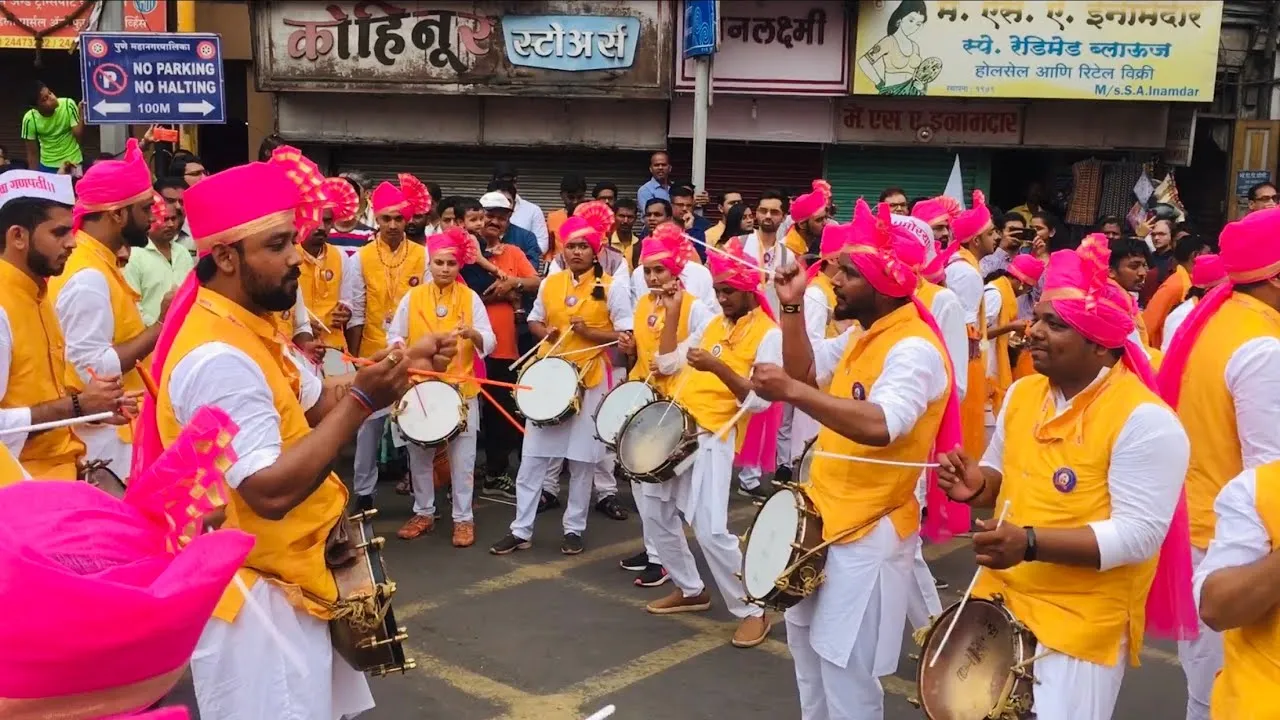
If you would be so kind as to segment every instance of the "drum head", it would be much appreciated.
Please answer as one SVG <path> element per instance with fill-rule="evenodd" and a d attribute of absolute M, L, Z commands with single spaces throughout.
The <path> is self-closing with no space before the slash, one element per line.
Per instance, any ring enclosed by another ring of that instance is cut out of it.
<path fill-rule="evenodd" d="M 323 361 L 323 372 L 326 377 L 333 377 L 354 372 L 356 368 L 350 363 L 346 362 L 343 358 L 345 353 L 339 349 L 330 347 L 326 349 Z"/>
<path fill-rule="evenodd" d="M 986 600 L 971 598 L 966 605 L 941 655 L 933 666 L 929 667 L 959 603 L 945 610 L 938 619 L 920 655 L 918 683 L 921 703 L 928 716 L 936 720 L 984 720 L 995 707 L 1010 676 L 1010 669 L 1022 659 L 1022 636 L 1015 632 L 1009 615 L 1001 606 Z"/>
<path fill-rule="evenodd" d="M 794 491 L 783 487 L 769 497 L 759 511 L 751 528 L 744 552 L 743 569 L 743 581 L 748 596 L 755 599 L 764 598 L 775 589 L 775 583 L 792 561 L 792 544 L 798 541 L 800 521 L 800 515 Z"/>
<path fill-rule="evenodd" d="M 440 442 L 451 434 L 461 421 L 462 397 L 454 387 L 439 381 L 426 381 L 416 385 L 407 392 L 398 403 L 396 420 L 401 432 L 406 438 L 419 443 Z"/>
<path fill-rule="evenodd" d="M 532 363 L 519 375 L 518 384 L 532 388 L 528 390 L 517 389 L 513 394 L 516 406 L 524 417 L 535 422 L 545 422 L 559 417 L 572 403 L 578 392 L 579 382 L 577 370 L 570 362 L 561 358 L 543 358 Z"/>
<path fill-rule="evenodd" d="M 611 391 L 603 400 L 597 412 L 596 421 L 597 434 L 604 443 L 616 444 L 618 435 L 627 419 L 642 407 L 656 399 L 656 393 L 647 383 L 632 380 L 622 383 Z"/>
<path fill-rule="evenodd" d="M 625 423 L 618 437 L 617 457 L 624 470 L 635 475 L 641 475 L 653 473 L 672 457 L 684 438 L 685 422 L 683 412 L 679 407 L 668 401 L 659 400 L 650 403 L 634 413 Z"/>

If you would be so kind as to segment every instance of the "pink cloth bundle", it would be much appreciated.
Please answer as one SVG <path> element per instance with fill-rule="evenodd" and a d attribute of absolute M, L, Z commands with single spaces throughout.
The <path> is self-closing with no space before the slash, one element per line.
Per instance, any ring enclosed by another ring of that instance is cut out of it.
<path fill-rule="evenodd" d="M 735 467 L 758 467 L 764 473 L 773 472 L 777 466 L 776 445 L 783 418 L 783 407 L 781 403 L 772 403 L 766 411 L 754 414 L 749 418 L 744 435 L 742 447 L 735 453 Z"/>

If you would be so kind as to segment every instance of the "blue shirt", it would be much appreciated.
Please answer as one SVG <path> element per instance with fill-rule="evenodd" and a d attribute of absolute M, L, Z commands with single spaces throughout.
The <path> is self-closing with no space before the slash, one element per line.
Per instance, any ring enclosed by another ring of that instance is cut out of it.
<path fill-rule="evenodd" d="M 538 268 L 541 260 L 542 253 L 538 243 L 537 237 L 534 232 L 513 224 L 509 224 L 508 229 L 502 241 L 520 248 L 534 268 Z"/>
<path fill-rule="evenodd" d="M 652 178 L 638 189 L 637 198 L 637 210 L 643 220 L 646 205 L 652 199 L 657 198 L 670 202 L 670 194 L 669 196 L 670 183 L 664 186 Z"/>

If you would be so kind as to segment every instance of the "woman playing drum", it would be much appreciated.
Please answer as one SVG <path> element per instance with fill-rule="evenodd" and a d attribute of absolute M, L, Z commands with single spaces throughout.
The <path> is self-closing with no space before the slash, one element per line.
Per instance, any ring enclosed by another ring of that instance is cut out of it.
<path fill-rule="evenodd" d="M 578 411 L 553 424 L 528 423 L 517 481 L 517 511 L 509 534 L 490 547 L 493 554 L 505 554 L 530 547 L 537 506 L 549 465 L 559 459 L 569 460 L 570 490 L 563 523 L 564 535 L 561 551 L 566 554 L 580 554 L 591 494 L 593 466 L 603 457 L 604 447 L 595 437 L 594 413 L 609 388 L 605 374 L 610 371 L 606 349 L 618 339 L 619 332 L 632 330 L 632 312 L 629 287 L 604 273 L 597 260 L 605 236 L 580 217 L 568 218 L 560 230 L 568 269 L 546 277 L 527 320 L 531 333 L 542 340 L 538 357 L 545 358 L 554 348 L 557 356 L 573 364 L 586 391 Z"/>
<path fill-rule="evenodd" d="M 463 229 L 453 228 L 446 232 L 427 238 L 428 266 L 432 282 L 410 289 L 397 307 L 388 336 L 411 343 L 428 334 L 456 333 L 458 340 L 458 354 L 451 360 L 447 373 L 453 377 L 474 377 L 476 366 L 483 367 L 483 357 L 495 347 L 496 340 L 481 298 L 459 279 L 459 270 L 474 259 L 476 246 Z M 458 418 L 465 427 L 447 443 L 452 489 L 453 546 L 468 547 L 474 543 L 474 526 L 472 508 L 476 439 L 479 422 L 477 393 L 479 388 L 475 382 L 464 382 L 457 387 L 465 404 L 465 417 Z M 397 533 L 401 539 L 413 539 L 434 529 L 435 494 L 434 485 L 434 447 L 425 447 L 411 442 L 408 447 L 415 513 Z M 405 396 L 406 410 L 431 414 L 452 412 L 448 407 L 414 407 L 422 399 L 415 394 L 416 387 Z"/>

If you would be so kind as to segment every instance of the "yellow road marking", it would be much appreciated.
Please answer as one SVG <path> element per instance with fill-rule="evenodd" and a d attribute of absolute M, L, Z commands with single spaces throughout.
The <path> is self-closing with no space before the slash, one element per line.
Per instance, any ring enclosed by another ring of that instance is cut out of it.
<path fill-rule="evenodd" d="M 487 676 L 447 662 L 413 648 L 406 648 L 408 654 L 416 658 L 419 671 L 425 671 L 463 693 L 487 701 L 504 708 L 508 708 L 538 697 L 497 681 Z"/>
<path fill-rule="evenodd" d="M 702 633 L 655 650 L 576 684 L 566 692 L 578 694 L 587 700 L 598 700 L 672 668 L 691 659 L 727 644 L 727 637 L 720 632 Z"/>

